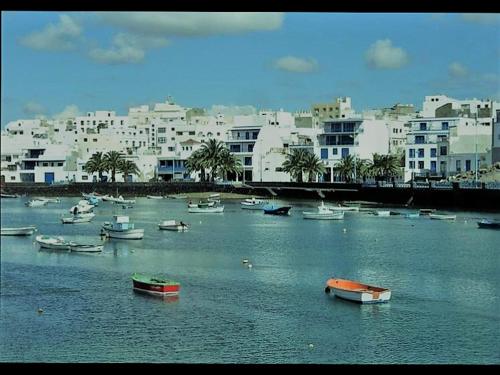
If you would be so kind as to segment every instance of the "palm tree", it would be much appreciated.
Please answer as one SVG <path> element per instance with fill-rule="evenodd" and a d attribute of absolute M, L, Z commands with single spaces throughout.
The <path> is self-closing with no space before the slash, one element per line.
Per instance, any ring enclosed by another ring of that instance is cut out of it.
<path fill-rule="evenodd" d="M 355 166 L 354 157 L 353 155 L 348 155 L 343 158 L 335 165 L 333 169 L 337 172 L 340 177 L 347 182 L 351 182 L 353 175 Z"/>
<path fill-rule="evenodd" d="M 284 172 L 289 173 L 292 178 L 297 179 L 297 182 L 301 183 L 303 181 L 302 177 L 304 169 L 304 163 L 306 155 L 305 155 L 307 151 L 303 149 L 293 149 L 291 153 L 286 155 L 286 159 L 282 165 Z"/>
<path fill-rule="evenodd" d="M 225 143 L 219 140 L 213 139 L 209 139 L 207 143 L 203 144 L 201 148 L 202 155 L 202 159 L 204 160 L 205 167 L 210 168 L 211 181 L 214 181 L 217 174 L 217 168 L 219 167 L 222 153 L 224 149 L 226 149 Z"/>
<path fill-rule="evenodd" d="M 99 181 L 102 181 L 103 176 L 102 173 L 107 170 L 107 168 L 105 162 L 103 158 L 103 153 L 101 152 L 95 152 L 91 157 L 84 166 L 84 170 L 91 174 L 97 172 L 98 172 L 99 176 Z"/>
<path fill-rule="evenodd" d="M 373 175 L 381 179 L 386 180 L 390 177 L 398 175 L 400 171 L 400 167 L 401 159 L 396 155 L 382 155 L 375 153 L 373 156 L 373 164 L 371 168 Z"/>
<path fill-rule="evenodd" d="M 242 169 L 241 165 L 241 161 L 231 154 L 227 148 L 224 148 L 220 154 L 219 165 L 221 176 L 223 180 L 227 180 L 227 173 L 239 173 Z"/>
<path fill-rule="evenodd" d="M 371 174 L 372 161 L 367 159 L 356 159 L 356 165 L 357 177 L 361 177 L 365 182 L 367 176 L 368 177 L 372 175 Z"/>
<path fill-rule="evenodd" d="M 128 175 L 132 174 L 133 175 L 137 175 L 141 174 L 137 166 L 133 161 L 129 160 L 124 160 L 122 159 L 119 165 L 118 170 L 123 173 L 124 182 L 126 182 Z"/>
<path fill-rule="evenodd" d="M 106 169 L 111 171 L 111 181 L 115 183 L 115 175 L 117 170 L 119 170 L 120 164 L 122 160 L 122 157 L 120 153 L 116 151 L 109 151 L 109 152 L 105 154 L 103 159 L 105 163 L 106 167 Z"/>
<path fill-rule="evenodd" d="M 203 153 L 201 149 L 197 149 L 199 150 L 194 151 L 186 161 L 185 166 L 189 172 L 195 172 L 200 171 L 201 176 L 200 177 L 201 182 L 205 182 L 205 171 L 206 163 L 203 157 Z"/>
<path fill-rule="evenodd" d="M 326 170 L 325 166 L 319 157 L 311 152 L 306 152 L 304 159 L 303 168 L 304 172 L 308 173 L 308 182 L 312 182 L 314 177 L 319 174 L 323 174 Z"/>

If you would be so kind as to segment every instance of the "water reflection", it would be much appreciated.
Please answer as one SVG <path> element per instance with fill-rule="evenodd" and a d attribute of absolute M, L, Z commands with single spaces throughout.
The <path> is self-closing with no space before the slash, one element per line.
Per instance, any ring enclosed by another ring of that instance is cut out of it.
<path fill-rule="evenodd" d="M 162 301 L 166 303 L 177 303 L 179 300 L 179 295 L 157 295 L 149 293 L 148 292 L 135 289 L 133 289 L 134 293 L 134 295 L 136 295 L 141 298 L 156 300 L 158 300 Z"/>

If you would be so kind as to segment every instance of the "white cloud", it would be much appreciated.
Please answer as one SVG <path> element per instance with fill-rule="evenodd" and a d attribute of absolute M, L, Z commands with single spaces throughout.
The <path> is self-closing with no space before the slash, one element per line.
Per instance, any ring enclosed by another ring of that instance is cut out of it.
<path fill-rule="evenodd" d="M 466 77 L 468 75 L 468 71 L 466 67 L 461 64 L 457 62 L 454 62 L 449 65 L 449 73 L 451 77 L 458 78 Z"/>
<path fill-rule="evenodd" d="M 23 113 L 29 116 L 39 116 L 45 113 L 45 109 L 42 105 L 38 103 L 33 101 L 28 101 L 30 102 L 25 103 L 23 107 Z"/>
<path fill-rule="evenodd" d="M 392 46 L 392 41 L 388 39 L 378 40 L 373 44 L 370 47 L 367 51 L 365 57 L 369 66 L 380 69 L 394 69 L 401 68 L 409 62 L 409 59 L 406 51 L 401 48 Z"/>
<path fill-rule="evenodd" d="M 112 47 L 109 49 L 95 48 L 89 51 L 89 56 L 94 60 L 100 63 L 111 64 L 139 63 L 144 59 L 146 50 L 150 48 L 156 48 L 168 45 L 168 41 L 161 37 L 149 37 L 133 35 L 123 33 L 119 33 L 113 38 Z"/>
<path fill-rule="evenodd" d="M 212 107 L 206 112 L 210 115 L 217 115 L 218 113 L 222 114 L 226 117 L 231 117 L 237 115 L 249 115 L 257 113 L 257 109 L 251 105 L 239 106 L 235 105 L 231 106 L 219 105 L 212 105 Z"/>
<path fill-rule="evenodd" d="M 125 29 L 130 32 L 145 35 L 180 36 L 200 36 L 241 33 L 245 32 L 274 30 L 281 27 L 283 20 L 283 13 L 231 12 L 119 12 L 100 12 L 99 15 L 106 24 Z"/>
<path fill-rule="evenodd" d="M 483 24 L 485 25 L 492 24 L 500 24 L 500 16 L 499 14 L 495 14 L 473 13 L 466 13 L 461 15 L 462 19 L 467 22 Z"/>
<path fill-rule="evenodd" d="M 316 60 L 311 58 L 305 59 L 292 56 L 287 56 L 277 59 L 274 63 L 274 67 L 279 70 L 297 73 L 308 73 L 317 70 L 318 64 Z"/>
<path fill-rule="evenodd" d="M 80 116 L 82 113 L 76 105 L 69 105 L 65 107 L 63 111 L 57 114 L 53 115 L 54 120 L 55 119 L 62 119 L 73 118 L 77 116 Z"/>
<path fill-rule="evenodd" d="M 82 28 L 69 16 L 64 14 L 59 16 L 59 23 L 55 24 L 49 23 L 43 30 L 32 33 L 20 39 L 21 44 L 25 46 L 33 49 L 51 51 L 64 51 L 73 49 L 77 40 L 82 32 Z"/>

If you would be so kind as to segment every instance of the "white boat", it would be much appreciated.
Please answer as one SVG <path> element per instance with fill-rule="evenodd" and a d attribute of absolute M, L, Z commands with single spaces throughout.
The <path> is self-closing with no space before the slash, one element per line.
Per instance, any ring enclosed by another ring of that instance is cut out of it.
<path fill-rule="evenodd" d="M 383 217 L 389 217 L 391 213 L 390 211 L 384 210 L 378 210 L 380 211 L 375 211 L 375 215 Z"/>
<path fill-rule="evenodd" d="M 90 253 L 101 252 L 103 249 L 104 245 L 100 244 L 81 244 L 70 240 L 69 244 L 70 250 L 73 252 L 83 252 Z"/>
<path fill-rule="evenodd" d="M 215 194 L 211 194 L 210 193 L 209 198 L 216 199 L 220 199 L 220 193 L 213 193 Z"/>
<path fill-rule="evenodd" d="M 137 201 L 130 199 L 124 199 L 123 196 L 120 195 L 118 198 L 114 198 L 112 197 L 108 198 L 108 200 L 118 204 L 133 204 Z"/>
<path fill-rule="evenodd" d="M 56 198 L 37 197 L 35 197 L 32 199 L 38 200 L 42 200 L 47 202 L 48 203 L 60 203 L 61 201 L 60 199 L 56 197 Z"/>
<path fill-rule="evenodd" d="M 335 278 L 327 280 L 325 291 L 327 293 L 333 292 L 334 295 L 341 298 L 361 303 L 381 303 L 388 302 L 391 297 L 391 290 L 386 288 L 366 284 L 355 281 Z"/>
<path fill-rule="evenodd" d="M 163 196 L 159 196 L 147 195 L 147 198 L 150 199 L 163 199 Z"/>
<path fill-rule="evenodd" d="M 26 206 L 31 207 L 42 207 L 47 205 L 49 203 L 45 200 L 37 199 L 33 199 L 28 202 L 25 203 Z"/>
<path fill-rule="evenodd" d="M 188 225 L 182 222 L 183 221 L 178 222 L 174 220 L 166 220 L 158 224 L 159 228 L 160 229 L 164 230 L 177 231 L 187 231 L 188 229 Z"/>
<path fill-rule="evenodd" d="M 250 199 L 246 198 L 245 200 L 240 202 L 240 205 L 242 209 L 258 210 L 262 210 L 264 206 L 269 203 L 267 201 L 259 200 L 258 200 L 253 197 Z"/>
<path fill-rule="evenodd" d="M 95 206 L 90 204 L 87 200 L 80 200 L 77 205 L 74 206 L 70 208 L 69 212 L 73 214 L 77 214 L 88 213 L 92 211 L 92 210 Z"/>
<path fill-rule="evenodd" d="M 348 211 L 357 212 L 359 211 L 359 207 L 355 206 L 344 206 L 340 205 L 336 206 L 330 205 L 325 205 L 329 210 L 336 211 L 344 211 L 344 212 Z"/>
<path fill-rule="evenodd" d="M 28 226 L 28 227 L 8 228 L 3 227 L 0 229 L 1 231 L 1 235 L 22 236 L 26 236 L 31 235 L 36 231 L 36 227 L 34 226 Z"/>
<path fill-rule="evenodd" d="M 102 227 L 105 232 L 110 238 L 125 239 L 142 239 L 144 236 L 144 229 L 136 229 L 134 224 L 129 222 L 129 216 L 114 215 L 113 218 L 113 222 L 105 222 Z"/>
<path fill-rule="evenodd" d="M 432 213 L 430 214 L 429 215 L 430 219 L 441 220 L 454 220 L 456 219 L 456 215 L 444 214 L 440 214 Z"/>
<path fill-rule="evenodd" d="M 72 224 L 90 222 L 93 218 L 96 215 L 92 212 L 88 213 L 84 213 L 75 215 L 71 217 L 66 217 L 61 218 L 63 224 Z"/>
<path fill-rule="evenodd" d="M 189 213 L 222 213 L 224 210 L 224 206 L 213 206 L 215 207 L 202 206 L 200 207 L 198 206 L 194 207 L 189 207 L 188 210 Z"/>
<path fill-rule="evenodd" d="M 16 194 L 11 194 L 1 193 L 0 196 L 0 198 L 17 198 L 20 197 Z"/>
<path fill-rule="evenodd" d="M 318 210 L 314 212 L 303 212 L 304 219 L 326 220 L 343 219 L 344 217 L 344 211 L 333 211 L 329 209 L 325 206 L 323 202 L 322 203 L 319 207 L 318 205 Z"/>
<path fill-rule="evenodd" d="M 204 201 L 199 201 L 199 203 L 190 203 L 188 204 L 188 208 L 205 207 L 214 207 L 216 203 L 217 202 L 212 201 L 202 202 Z"/>
<path fill-rule="evenodd" d="M 87 194 L 86 193 L 82 193 L 82 195 L 85 199 L 90 200 L 90 199 L 100 201 L 102 201 L 103 197 L 95 193 L 91 193 Z"/>
<path fill-rule="evenodd" d="M 167 198 L 174 199 L 186 199 L 189 198 L 185 195 L 167 195 Z"/>
<path fill-rule="evenodd" d="M 70 248 L 69 242 L 65 241 L 63 237 L 57 236 L 59 237 L 41 235 L 37 236 L 36 236 L 35 240 L 40 246 L 42 248 L 57 250 L 69 250 Z"/>

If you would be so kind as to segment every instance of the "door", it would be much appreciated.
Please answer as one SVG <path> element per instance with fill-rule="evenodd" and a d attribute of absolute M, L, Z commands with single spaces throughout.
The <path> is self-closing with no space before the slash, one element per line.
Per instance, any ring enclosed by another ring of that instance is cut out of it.
<path fill-rule="evenodd" d="M 45 172 L 45 183 L 50 184 L 52 184 L 54 181 L 54 172 Z"/>

